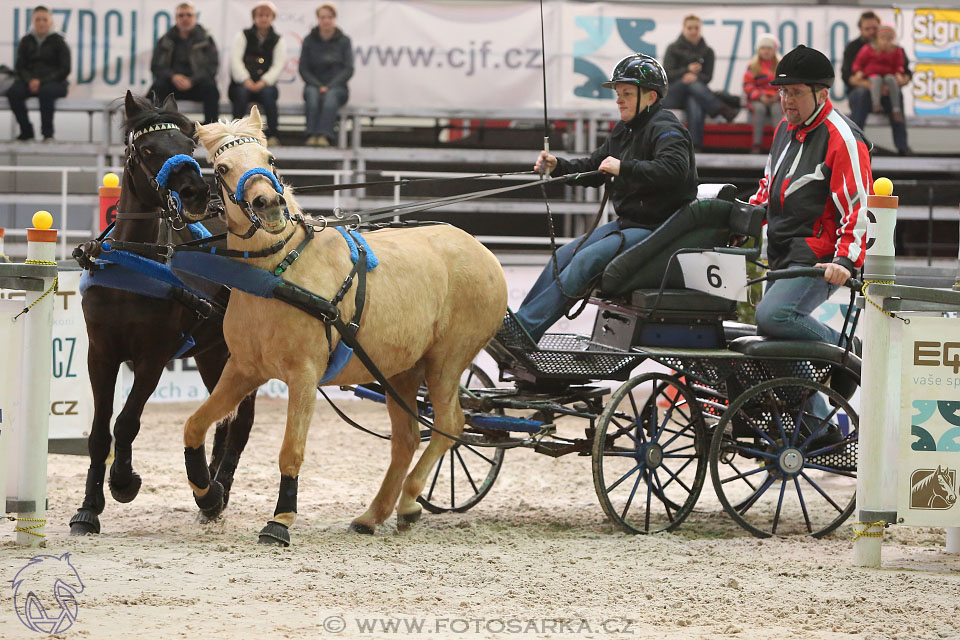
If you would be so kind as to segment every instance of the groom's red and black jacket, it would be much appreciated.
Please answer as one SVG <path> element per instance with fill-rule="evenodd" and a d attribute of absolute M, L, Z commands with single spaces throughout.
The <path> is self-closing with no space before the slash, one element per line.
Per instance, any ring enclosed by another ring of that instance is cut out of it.
<path fill-rule="evenodd" d="M 827 100 L 818 113 L 804 124 L 791 126 L 785 118 L 778 124 L 763 176 L 757 191 L 750 199 L 751 204 L 767 205 L 767 253 L 771 268 L 778 269 L 793 265 L 809 266 L 830 261 L 840 264 L 853 273 L 863 265 L 867 216 L 867 197 L 872 185 L 870 154 L 872 146 L 859 128 L 843 115 Z"/>

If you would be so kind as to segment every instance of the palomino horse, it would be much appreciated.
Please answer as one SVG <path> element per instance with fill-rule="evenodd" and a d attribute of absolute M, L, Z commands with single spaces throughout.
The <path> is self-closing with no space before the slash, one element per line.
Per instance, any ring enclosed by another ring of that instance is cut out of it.
<path fill-rule="evenodd" d="M 453 436 L 461 434 L 465 418 L 459 405 L 458 384 L 462 372 L 500 326 L 507 304 L 506 280 L 497 259 L 471 235 L 446 224 L 407 229 L 385 229 L 364 235 L 379 265 L 367 275 L 365 308 L 356 337 L 408 407 L 416 409 L 417 389 L 426 380 L 438 429 Z M 229 414 L 243 397 L 271 378 L 283 380 L 290 388 L 286 426 L 279 457 L 280 493 L 274 517 L 260 533 L 260 542 L 289 545 L 288 527 L 295 521 L 297 482 L 319 382 L 327 369 L 330 351 L 341 337 L 334 331 L 329 345 L 323 322 L 281 301 L 234 291 L 225 314 L 224 333 L 231 355 L 215 390 L 185 424 L 184 437 L 188 479 L 201 509 L 216 503 L 219 489 L 202 464 L 204 437 L 211 423 Z M 257 252 L 286 239 L 285 248 L 270 256 L 243 260 L 273 273 L 294 247 L 300 248 L 307 234 L 289 186 L 284 185 L 282 197 L 273 169 L 273 159 L 265 144 L 259 113 L 255 106 L 248 117 L 227 124 L 215 123 L 198 127 L 198 139 L 207 149 L 226 196 L 239 191 L 236 204 L 225 199 L 230 249 Z M 451 446 L 453 441 L 435 434 L 411 473 L 406 475 L 420 439 L 417 423 L 392 397 L 387 400 L 392 427 L 391 460 L 382 484 L 368 509 L 351 523 L 350 530 L 370 534 L 389 517 L 396 504 L 398 529 L 405 529 L 418 519 L 422 508 L 416 501 L 433 466 Z M 283 278 L 329 300 L 334 298 L 353 265 L 346 238 L 332 228 L 319 231 L 283 273 Z M 367 384 L 374 376 L 354 357 L 327 385 Z M 344 319 L 354 316 L 356 285 L 338 305 Z"/>
<path fill-rule="evenodd" d="M 188 346 L 184 339 L 192 334 L 195 344 L 181 356 L 193 356 L 205 386 L 212 390 L 229 355 L 222 333 L 222 319 L 214 312 L 204 319 L 181 302 L 98 285 L 93 271 L 81 302 L 89 339 L 88 367 L 94 398 L 94 417 L 88 441 L 90 460 L 83 504 L 70 522 L 72 536 L 101 532 L 98 517 L 105 505 L 103 487 L 106 460 L 111 446 L 110 425 L 118 373 L 122 362 L 131 362 L 135 380 L 114 427 L 115 459 L 111 467 L 109 483 L 112 496 L 122 504 L 134 500 L 142 483 L 132 464 L 132 444 L 139 430 L 142 411 L 169 360 Z M 157 243 L 163 228 L 179 241 L 192 239 L 183 226 L 205 216 L 210 192 L 195 162 L 186 157 L 194 153 L 193 124 L 179 112 L 171 96 L 160 106 L 126 92 L 124 132 L 128 142 L 117 219 L 109 240 L 123 242 Z M 254 395 L 242 401 L 236 416 L 218 428 L 211 467 L 228 491 L 239 456 L 245 446 L 254 418 Z M 100 254 L 98 243 L 84 244 L 83 264 Z M 182 213 L 175 200 L 182 201 Z"/>

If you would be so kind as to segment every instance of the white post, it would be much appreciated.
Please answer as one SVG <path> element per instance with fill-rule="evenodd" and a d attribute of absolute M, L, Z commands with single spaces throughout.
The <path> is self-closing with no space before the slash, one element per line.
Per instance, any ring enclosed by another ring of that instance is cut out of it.
<path fill-rule="evenodd" d="M 960 527 L 946 527 L 946 552 L 953 554 L 960 554 Z"/>
<path fill-rule="evenodd" d="M 891 366 L 896 366 L 891 357 L 890 319 L 879 309 L 868 301 L 864 301 L 863 322 L 863 353 L 857 482 L 857 498 L 856 521 L 863 523 L 876 522 L 878 513 L 891 510 L 884 496 L 884 477 L 896 469 L 896 460 L 887 455 L 893 448 L 884 446 L 888 422 L 896 419 L 896 414 L 887 411 Z M 864 281 L 893 281 L 895 277 L 895 261 L 893 237 L 896 221 L 898 197 L 889 195 L 869 195 L 868 200 L 868 220 L 874 223 L 868 242 L 864 268 Z M 858 535 L 854 541 L 854 565 L 864 567 L 880 567 L 883 527 L 857 523 L 855 531 L 869 535 Z"/>
<path fill-rule="evenodd" d="M 46 506 L 46 488 L 52 345 L 52 320 L 54 301 L 54 293 L 44 294 L 53 284 L 54 278 L 43 278 L 43 291 L 28 291 L 24 305 L 31 309 L 19 319 L 24 322 L 23 369 L 20 387 L 20 404 L 21 418 L 17 422 L 20 430 L 19 441 L 19 464 L 16 494 L 20 503 L 32 504 L 33 510 L 18 512 L 19 527 L 26 530 L 17 531 L 17 545 L 38 546 L 44 541 Z M 55 229 L 31 229 L 27 230 L 27 259 L 48 262 L 55 262 L 57 234 Z"/>
<path fill-rule="evenodd" d="M 66 244 L 68 231 L 67 215 L 68 201 L 68 167 L 61 170 L 61 227 L 63 231 L 61 242 L 61 247 L 60 256 L 64 261 L 67 257 L 67 248 Z"/>

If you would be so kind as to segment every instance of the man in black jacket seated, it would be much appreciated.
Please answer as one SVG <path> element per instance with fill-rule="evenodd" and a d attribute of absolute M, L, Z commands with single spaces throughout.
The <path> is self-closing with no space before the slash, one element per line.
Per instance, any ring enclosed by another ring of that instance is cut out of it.
<path fill-rule="evenodd" d="M 667 91 L 667 75 L 656 58 L 636 53 L 620 60 L 605 87 L 616 89 L 620 119 L 607 140 L 587 158 L 572 160 L 555 157 L 543 150 L 536 163 L 535 170 L 546 169 L 556 176 L 599 170 L 604 174 L 577 179 L 574 184 L 597 187 L 606 183 L 618 219 L 600 226 L 587 236 L 576 239 L 556 252 L 558 280 L 552 258 L 516 313 L 505 320 L 508 325 L 519 322 L 535 342 L 588 291 L 613 257 L 646 238 L 673 213 L 696 197 L 698 180 L 690 134 L 680 121 L 660 104 Z M 516 327 L 506 326 L 497 337 L 508 349 L 521 346 L 507 338 L 508 334 L 516 335 Z"/>
<path fill-rule="evenodd" d="M 730 123 L 740 110 L 727 104 L 709 89 L 714 69 L 715 55 L 702 36 L 702 20 L 692 13 L 684 18 L 681 35 L 667 47 L 664 58 L 664 64 L 669 84 L 670 97 L 663 101 L 666 108 L 684 110 L 694 146 L 698 151 L 703 147 L 705 117 L 721 115 Z"/>
<path fill-rule="evenodd" d="M 183 1 L 176 7 L 175 25 L 157 41 L 151 61 L 151 70 L 155 80 L 150 89 L 160 100 L 172 93 L 177 99 L 202 101 L 204 110 L 204 124 L 215 122 L 219 119 L 219 90 L 216 83 L 219 60 L 218 50 L 211 36 L 197 22 L 197 10 L 193 2 Z"/>
<path fill-rule="evenodd" d="M 32 29 L 21 40 L 18 47 L 15 71 L 17 78 L 6 94 L 12 111 L 20 127 L 19 141 L 33 140 L 36 134 L 27 114 L 26 99 L 31 96 L 38 96 L 41 114 L 41 132 L 45 141 L 52 141 L 54 133 L 53 123 L 56 99 L 67 95 L 67 80 L 71 65 L 70 49 L 61 35 L 53 30 L 52 14 L 46 6 L 37 6 L 32 12 Z"/>

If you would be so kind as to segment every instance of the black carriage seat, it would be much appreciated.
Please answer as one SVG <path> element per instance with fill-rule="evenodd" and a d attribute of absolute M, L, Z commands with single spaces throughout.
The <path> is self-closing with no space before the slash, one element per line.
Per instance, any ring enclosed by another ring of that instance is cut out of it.
<path fill-rule="evenodd" d="M 748 336 L 735 339 L 728 344 L 731 350 L 753 357 L 784 358 L 799 360 L 809 360 L 833 363 L 829 385 L 847 400 L 854 394 L 860 383 L 862 361 L 857 355 L 833 344 L 815 341 L 789 340 L 774 339 L 760 336 Z"/>
<path fill-rule="evenodd" d="M 733 236 L 760 238 L 764 208 L 735 200 L 736 188 L 732 185 L 707 184 L 699 186 L 697 199 L 676 212 L 647 238 L 614 258 L 605 269 L 594 302 L 601 306 L 594 332 L 594 341 L 623 349 L 633 346 L 669 346 L 699 348 L 716 348 L 726 344 L 723 321 L 735 319 L 736 302 L 685 287 L 680 266 L 672 256 L 678 249 L 728 247 Z M 662 283 L 665 287 L 663 294 L 658 294 Z"/>

